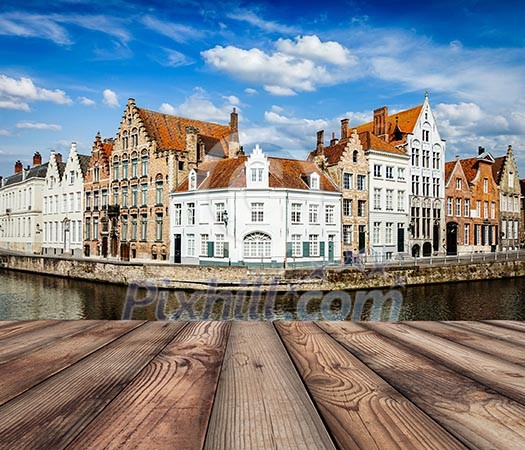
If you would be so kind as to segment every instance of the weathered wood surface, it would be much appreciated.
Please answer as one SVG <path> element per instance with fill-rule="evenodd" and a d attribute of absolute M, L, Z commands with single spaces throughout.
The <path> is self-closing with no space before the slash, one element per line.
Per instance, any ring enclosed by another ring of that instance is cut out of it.
<path fill-rule="evenodd" d="M 353 322 L 187 322 L 40 321 L 36 322 L 0 322 L 0 449 L 50 448 L 243 449 L 378 448 L 442 448 L 525 449 L 525 390 L 523 386 L 525 328 L 522 322 L 407 322 L 403 323 Z"/>

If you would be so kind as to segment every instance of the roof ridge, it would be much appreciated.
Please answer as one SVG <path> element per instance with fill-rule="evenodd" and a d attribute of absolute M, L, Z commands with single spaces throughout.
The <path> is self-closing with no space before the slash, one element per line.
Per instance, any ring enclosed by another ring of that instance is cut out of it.
<path fill-rule="evenodd" d="M 229 125 L 227 125 L 221 124 L 217 122 L 213 122 L 200 119 L 194 119 L 187 117 L 180 116 L 178 115 L 165 113 L 146 108 L 136 106 L 137 109 L 157 114 L 164 116 L 175 117 L 173 118 L 181 119 L 189 121 L 199 122 L 204 123 L 211 124 L 224 127 L 229 127 Z"/>

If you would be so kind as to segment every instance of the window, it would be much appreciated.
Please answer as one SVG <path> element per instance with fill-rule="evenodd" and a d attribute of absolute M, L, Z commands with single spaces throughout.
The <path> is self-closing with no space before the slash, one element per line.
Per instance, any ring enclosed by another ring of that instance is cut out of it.
<path fill-rule="evenodd" d="M 93 167 L 93 176 L 94 182 L 99 182 L 100 178 L 100 171 L 99 167 L 95 167 L 94 169 Z"/>
<path fill-rule="evenodd" d="M 163 237 L 163 214 L 159 213 L 157 214 L 156 215 L 156 240 L 158 241 L 162 241 Z"/>
<path fill-rule="evenodd" d="M 132 195 L 131 204 L 134 208 L 135 207 L 137 206 L 138 196 L 138 185 L 134 185 L 130 188 L 132 189 Z"/>
<path fill-rule="evenodd" d="M 201 234 L 200 236 L 201 248 L 200 255 L 203 256 L 208 256 L 208 249 L 209 235 L 207 234 Z"/>
<path fill-rule="evenodd" d="M 381 208 L 381 189 L 379 188 L 374 188 L 374 210 L 380 210 Z"/>
<path fill-rule="evenodd" d="M 299 203 L 292 203 L 291 208 L 291 222 L 295 224 L 300 223 L 301 221 L 301 215 L 302 205 Z"/>
<path fill-rule="evenodd" d="M 215 221 L 218 223 L 224 223 L 225 204 L 222 202 L 215 204 Z"/>
<path fill-rule="evenodd" d="M 481 208 L 481 202 L 482 201 L 478 200 L 476 202 L 477 216 L 475 217 L 481 218 L 481 213 L 482 215 Z"/>
<path fill-rule="evenodd" d="M 128 135 L 127 131 L 124 131 L 123 134 L 122 141 L 122 145 L 123 149 L 127 149 L 128 147 Z"/>
<path fill-rule="evenodd" d="M 94 191 L 93 194 L 94 205 L 94 209 L 98 209 L 99 207 L 99 193 L 98 191 Z M 58 204 L 58 197 L 57 199 L 56 198 Z"/>
<path fill-rule="evenodd" d="M 440 179 L 434 177 L 433 180 L 433 196 L 436 197 L 440 197 Z"/>
<path fill-rule="evenodd" d="M 392 211 L 393 209 L 393 192 L 395 192 L 391 189 L 387 189 L 386 192 L 386 210 L 388 211 Z"/>
<path fill-rule="evenodd" d="M 163 181 L 157 181 L 156 184 L 156 205 L 162 205 L 163 203 Z"/>
<path fill-rule="evenodd" d="M 244 258 L 271 258 L 271 237 L 265 234 L 256 232 L 258 233 L 252 233 L 248 235 L 244 238 L 243 246 Z"/>
<path fill-rule="evenodd" d="M 430 131 L 428 130 L 423 130 L 423 137 L 422 137 L 424 142 L 429 142 L 430 140 Z"/>
<path fill-rule="evenodd" d="M 138 160 L 136 157 L 132 159 L 132 172 L 131 176 L 133 177 L 137 177 L 138 175 Z"/>
<path fill-rule="evenodd" d="M 379 178 L 381 177 L 381 165 L 375 164 L 374 167 L 374 177 Z"/>
<path fill-rule="evenodd" d="M 423 162 L 423 167 L 428 168 L 429 168 L 430 162 L 430 151 L 424 149 L 423 152 L 423 157 L 422 164 Z"/>
<path fill-rule="evenodd" d="M 188 256 L 195 256 L 195 235 L 193 234 L 188 234 L 187 237 L 187 248 L 188 248 L 187 252 Z"/>
<path fill-rule="evenodd" d="M 461 215 L 461 199 L 457 198 L 459 199 L 456 199 L 456 210 L 455 212 L 457 217 L 460 217 Z"/>
<path fill-rule="evenodd" d="M 102 196 L 102 208 L 104 209 L 107 207 L 108 203 L 108 191 L 107 189 L 103 189 L 101 192 Z"/>
<path fill-rule="evenodd" d="M 328 224 L 335 224 L 335 206 L 333 205 L 326 205 L 325 210 L 325 223 Z"/>
<path fill-rule="evenodd" d="M 98 217 L 94 217 L 93 220 L 93 238 L 94 240 L 98 240 L 99 232 L 99 221 Z M 57 234 L 57 239 L 58 237 L 58 232 Z"/>
<path fill-rule="evenodd" d="M 263 222 L 264 220 L 264 204 L 261 202 L 257 202 L 255 203 L 251 203 L 251 221 L 254 222 Z"/>
<path fill-rule="evenodd" d="M 389 179 L 394 179 L 393 172 L 393 167 L 389 166 L 387 166 L 386 169 L 386 178 Z"/>
<path fill-rule="evenodd" d="M 343 199 L 343 215 L 346 216 L 351 216 L 352 214 L 352 200 L 350 199 Z"/>
<path fill-rule="evenodd" d="M 419 166 L 419 148 L 413 148 L 412 151 L 412 166 Z"/>
<path fill-rule="evenodd" d="M 354 150 L 352 160 L 355 163 L 359 162 L 358 161 L 358 151 L 356 150 Z"/>
<path fill-rule="evenodd" d="M 122 160 L 122 177 L 123 179 L 127 179 L 128 177 L 128 160 L 124 160 L 123 162 Z"/>
<path fill-rule="evenodd" d="M 138 132 L 136 128 L 134 128 L 131 132 L 131 141 L 132 147 L 137 147 L 138 145 Z"/>
<path fill-rule="evenodd" d="M 127 186 L 123 186 L 122 191 L 122 206 L 123 208 L 127 208 L 128 204 L 128 188 Z"/>
<path fill-rule="evenodd" d="M 113 167 L 113 180 L 117 181 L 119 178 L 119 164 L 118 162 L 114 162 Z"/>
<path fill-rule="evenodd" d="M 439 151 L 434 151 L 433 154 L 433 169 L 439 170 L 440 168 L 440 155 Z"/>
<path fill-rule="evenodd" d="M 312 224 L 316 224 L 319 222 L 318 213 L 318 205 L 309 205 L 309 223 Z"/>
<path fill-rule="evenodd" d="M 353 226 L 351 225 L 343 225 L 343 243 L 346 245 L 351 245 L 353 241 L 352 230 L 353 232 Z"/>
<path fill-rule="evenodd" d="M 513 172 L 509 172 L 508 175 L 508 187 L 511 188 L 514 186 L 514 174 Z"/>
<path fill-rule="evenodd" d="M 85 240 L 89 241 L 90 239 L 91 241 L 91 220 L 90 218 L 86 218 L 85 229 Z M 52 240 L 52 237 L 50 232 L 50 240 Z"/>
<path fill-rule="evenodd" d="M 263 168 L 252 168 L 251 171 L 251 181 L 254 182 L 262 182 L 263 178 Z"/>
<path fill-rule="evenodd" d="M 398 200 L 397 208 L 398 212 L 404 212 L 405 210 L 405 191 L 403 190 L 399 190 L 398 192 L 398 196 L 397 200 Z"/>
<path fill-rule="evenodd" d="M 359 175 L 361 174 L 357 175 L 357 189 L 361 191 L 363 191 L 365 190 L 366 176 L 364 175 Z"/>
<path fill-rule="evenodd" d="M 425 196 L 429 196 L 430 194 L 430 177 L 423 177 L 423 195 Z"/>
<path fill-rule="evenodd" d="M 374 222 L 373 225 L 373 243 L 375 244 L 379 244 L 380 242 L 380 229 L 381 223 L 379 222 Z"/>
<path fill-rule="evenodd" d="M 484 216 L 483 216 L 485 219 L 488 218 L 488 201 L 485 201 L 484 204 Z"/>
<path fill-rule="evenodd" d="M 75 183 L 75 179 L 76 173 L 75 171 L 70 171 L 70 175 L 69 184 L 71 185 Z"/>
<path fill-rule="evenodd" d="M 315 234 L 311 234 L 313 235 L 309 235 L 309 256 L 316 257 L 320 256 L 319 255 L 319 236 Z"/>
<path fill-rule="evenodd" d="M 146 206 L 147 204 L 147 184 L 142 184 L 141 187 L 141 205 Z"/>
<path fill-rule="evenodd" d="M 122 218 L 122 230 L 121 239 L 122 241 L 126 241 L 127 240 L 128 230 L 128 217 L 125 215 L 123 215 Z"/>
<path fill-rule="evenodd" d="M 313 189 L 319 189 L 319 178 L 313 174 L 312 174 L 310 178 L 310 182 L 311 184 L 310 188 Z"/>
<path fill-rule="evenodd" d="M 182 161 L 178 161 L 178 170 L 180 171 L 184 171 L 184 161 L 180 160 Z"/>
<path fill-rule="evenodd" d="M 191 190 L 195 190 L 197 187 L 196 182 L 197 184 L 197 178 L 196 173 L 192 171 L 189 176 L 189 189 Z"/>
<path fill-rule="evenodd" d="M 464 216 L 466 217 L 470 217 L 470 201 L 469 199 L 465 199 L 464 202 Z"/>
<path fill-rule="evenodd" d="M 418 194 L 419 196 L 419 176 L 417 175 L 412 175 L 412 194 L 417 196 Z"/>
<path fill-rule="evenodd" d="M 346 189 L 353 189 L 353 174 L 344 172 L 346 173 L 343 174 L 343 188 Z"/>
<path fill-rule="evenodd" d="M 456 190 L 461 190 L 462 188 L 462 180 L 461 178 L 457 178 L 456 181 Z"/>
<path fill-rule="evenodd" d="M 403 168 L 398 168 L 398 179 L 401 180 L 405 180 L 405 169 Z"/>
<path fill-rule="evenodd" d="M 366 201 L 364 200 L 358 200 L 358 217 L 365 217 L 366 207 Z"/>
<path fill-rule="evenodd" d="M 195 223 L 195 203 L 191 202 L 190 201 L 187 205 L 187 213 L 188 215 L 187 220 L 187 224 L 190 225 L 194 225 Z"/>
<path fill-rule="evenodd" d="M 174 225 L 178 226 L 182 225 L 182 204 L 178 203 L 176 204 L 174 204 Z"/>
<path fill-rule="evenodd" d="M 448 216 L 452 216 L 453 208 L 453 199 L 450 197 L 448 197 L 447 200 L 447 214 Z"/>
<path fill-rule="evenodd" d="M 224 257 L 224 234 L 216 234 L 215 237 L 215 257 Z"/>
<path fill-rule="evenodd" d="M 385 244 L 392 244 L 393 242 L 393 223 L 389 222 L 388 221 L 385 225 Z"/>
<path fill-rule="evenodd" d="M 131 223 L 131 240 L 135 241 L 137 238 L 137 216 L 132 216 Z"/>
<path fill-rule="evenodd" d="M 141 239 L 142 241 L 146 241 L 147 239 L 147 215 L 141 215 Z"/>
<path fill-rule="evenodd" d="M 486 178 L 485 177 L 483 181 L 484 193 L 487 194 L 488 192 L 488 179 Z"/>
<path fill-rule="evenodd" d="M 91 194 L 90 192 L 86 192 L 85 196 L 86 210 L 90 210 L 91 208 Z M 52 209 L 53 197 L 50 197 L 50 212 Z"/>
<path fill-rule="evenodd" d="M 147 176 L 148 174 L 148 159 L 147 155 L 143 155 L 142 157 L 141 172 L 141 176 Z"/>
<path fill-rule="evenodd" d="M 301 235 L 297 234 L 293 234 L 291 237 L 292 247 L 292 257 L 301 257 L 302 255 Z"/>
<path fill-rule="evenodd" d="M 464 230 L 463 241 L 464 245 L 469 245 L 470 243 L 470 224 L 465 224 L 464 226 Z"/>

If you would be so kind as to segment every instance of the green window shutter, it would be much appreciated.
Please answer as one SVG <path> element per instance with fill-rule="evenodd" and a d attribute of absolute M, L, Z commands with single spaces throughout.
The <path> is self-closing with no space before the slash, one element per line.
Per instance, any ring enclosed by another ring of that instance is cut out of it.
<path fill-rule="evenodd" d="M 288 257 L 292 257 L 293 253 L 292 246 L 292 242 L 287 242 L 286 245 L 286 256 Z"/>
<path fill-rule="evenodd" d="M 229 244 L 230 243 L 226 242 L 224 244 L 224 251 L 223 253 L 225 258 L 229 258 Z"/>
<path fill-rule="evenodd" d="M 320 256 L 325 256 L 325 243 L 326 242 L 322 241 L 320 243 Z"/>
<path fill-rule="evenodd" d="M 209 257 L 213 257 L 214 255 L 214 243 L 213 241 L 209 241 L 207 244 L 208 248 L 207 256 Z"/>
<path fill-rule="evenodd" d="M 306 257 L 310 256 L 310 247 L 309 242 L 303 242 L 303 256 Z"/>

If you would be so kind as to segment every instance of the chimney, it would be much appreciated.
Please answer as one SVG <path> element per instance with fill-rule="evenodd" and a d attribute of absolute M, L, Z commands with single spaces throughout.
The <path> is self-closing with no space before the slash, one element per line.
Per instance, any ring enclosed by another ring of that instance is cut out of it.
<path fill-rule="evenodd" d="M 238 114 L 235 107 L 234 108 L 230 115 L 230 121 L 229 125 L 230 129 L 230 135 L 228 144 L 229 148 L 229 152 L 230 156 L 237 157 L 241 154 L 241 148 L 239 143 L 238 126 Z"/>
<path fill-rule="evenodd" d="M 324 130 L 321 130 L 317 132 L 317 142 L 316 151 L 318 154 L 323 153 L 324 147 Z"/>
<path fill-rule="evenodd" d="M 341 120 L 341 134 L 340 139 L 342 140 L 348 138 L 348 133 L 349 119 L 347 118 Z"/>
<path fill-rule="evenodd" d="M 385 106 L 374 110 L 373 130 L 373 134 L 387 142 L 388 142 L 387 126 L 388 108 L 389 107 Z"/>
<path fill-rule="evenodd" d="M 62 163 L 62 155 L 61 153 L 57 153 L 55 156 L 56 161 L 58 164 Z"/>
<path fill-rule="evenodd" d="M 42 164 L 42 157 L 41 155 L 38 151 L 34 153 L 33 160 L 33 167 L 37 166 Z"/>
<path fill-rule="evenodd" d="M 480 146 L 478 148 L 478 155 L 482 155 L 485 151 L 485 148 Z"/>
<path fill-rule="evenodd" d="M 185 130 L 186 132 L 186 150 L 188 154 L 188 169 L 190 170 L 196 166 L 198 161 L 197 156 L 197 149 L 198 137 L 199 129 L 193 126 L 186 126 Z"/>
<path fill-rule="evenodd" d="M 238 112 L 237 114 L 236 109 L 234 106 L 233 110 L 230 115 L 230 129 L 232 134 L 234 133 L 238 133 Z"/>
<path fill-rule="evenodd" d="M 14 170 L 15 174 L 20 173 L 23 171 L 23 165 L 21 161 L 19 160 L 17 160 L 15 164 Z"/>
<path fill-rule="evenodd" d="M 339 139 L 335 138 L 335 132 L 332 132 L 332 137 L 330 141 L 330 146 L 332 146 L 336 144 L 337 144 L 338 140 Z"/>

